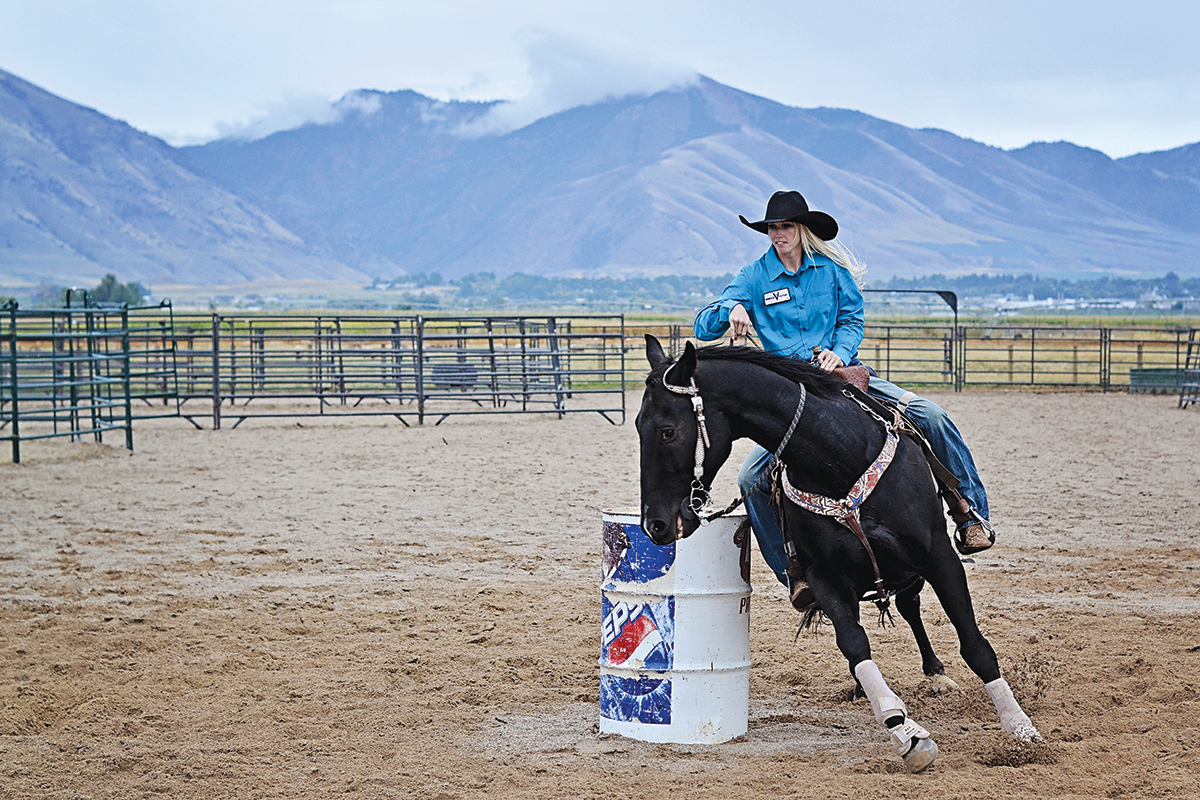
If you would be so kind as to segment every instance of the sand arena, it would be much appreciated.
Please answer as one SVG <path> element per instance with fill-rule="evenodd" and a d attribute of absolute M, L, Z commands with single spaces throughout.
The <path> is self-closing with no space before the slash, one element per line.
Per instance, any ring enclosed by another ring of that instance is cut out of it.
<path fill-rule="evenodd" d="M 0 465 L 0 797 L 322 798 L 349 792 L 360 797 L 739 797 L 1200 797 L 1200 412 L 1176 410 L 1173 397 L 969 391 L 930 395 L 949 410 L 973 447 L 991 497 L 1000 543 L 968 566 L 978 616 L 1019 699 L 1048 740 L 1044 746 L 1018 747 L 1005 738 L 981 685 L 960 660 L 953 632 L 930 592 L 923 605 L 931 639 L 962 692 L 934 697 L 925 684 L 908 628 L 867 629 L 883 673 L 938 742 L 942 754 L 927 774 L 908 775 L 864 703 L 847 699 L 853 685 L 829 628 L 793 640 L 797 616 L 755 554 L 750 725 L 745 739 L 721 746 L 652 745 L 596 734 L 601 507 L 638 503 L 636 431 L 596 416 L 461 418 L 413 430 L 380 420 L 251 421 L 236 430 L 196 431 L 179 419 L 140 423 L 133 455 L 114 445 L 30 443 L 20 465 Z M 733 465 L 717 481 L 718 502 L 733 497 Z"/>

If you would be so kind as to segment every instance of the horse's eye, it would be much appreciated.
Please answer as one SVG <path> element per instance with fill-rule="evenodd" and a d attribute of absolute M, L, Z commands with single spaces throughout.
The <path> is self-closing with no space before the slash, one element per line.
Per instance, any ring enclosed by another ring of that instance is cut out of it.
<path fill-rule="evenodd" d="M 673 440 L 675 436 L 675 430 L 671 428 L 666 428 L 661 431 L 661 437 L 663 442 L 669 442 Z"/>

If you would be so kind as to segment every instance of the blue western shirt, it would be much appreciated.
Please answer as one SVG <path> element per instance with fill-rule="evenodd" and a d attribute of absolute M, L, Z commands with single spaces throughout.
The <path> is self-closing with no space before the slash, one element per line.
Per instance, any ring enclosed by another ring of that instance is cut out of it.
<path fill-rule="evenodd" d="M 694 324 L 695 337 L 705 341 L 718 339 L 729 330 L 729 313 L 739 302 L 747 311 L 765 350 L 787 356 L 810 360 L 814 346 L 832 350 L 847 365 L 855 358 L 863 337 L 864 317 L 862 294 L 849 271 L 820 254 L 805 254 L 801 269 L 789 275 L 772 246 L 760 259 L 744 267 L 716 301 L 699 311 Z"/>

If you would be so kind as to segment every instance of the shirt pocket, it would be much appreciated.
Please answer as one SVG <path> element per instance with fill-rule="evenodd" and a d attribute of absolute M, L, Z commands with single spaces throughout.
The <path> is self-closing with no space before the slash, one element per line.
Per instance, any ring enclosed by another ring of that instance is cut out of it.
<path fill-rule="evenodd" d="M 835 300 L 834 287 L 828 282 L 815 282 L 807 287 L 804 298 L 804 306 L 814 312 L 824 312 L 834 305 Z"/>

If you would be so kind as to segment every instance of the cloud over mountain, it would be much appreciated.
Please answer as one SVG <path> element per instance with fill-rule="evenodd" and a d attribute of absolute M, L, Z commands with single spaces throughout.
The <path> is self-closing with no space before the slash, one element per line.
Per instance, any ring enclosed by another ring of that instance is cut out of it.
<path fill-rule="evenodd" d="M 522 128 L 540 119 L 571 108 L 590 105 L 609 99 L 631 96 L 643 96 L 696 83 L 700 77 L 695 71 L 681 65 L 657 62 L 640 55 L 598 48 L 581 41 L 545 31 L 534 31 L 525 49 L 531 87 L 525 95 L 517 99 L 497 103 L 482 115 L 461 125 L 457 132 L 468 137 L 503 134 Z"/>
<path fill-rule="evenodd" d="M 270 105 L 248 119 L 236 122 L 218 122 L 215 126 L 218 137 L 249 141 L 254 141 L 278 132 L 295 129 L 307 124 L 326 125 L 336 124 L 351 114 L 370 115 L 380 108 L 378 93 L 358 89 L 336 100 L 332 100 L 317 94 L 302 94 L 290 95 Z"/>
<path fill-rule="evenodd" d="M 449 277 L 480 271 L 567 275 L 708 274 L 731 272 L 761 254 L 766 240 L 736 223 L 737 214 L 757 214 L 772 191 L 785 187 L 803 190 L 813 206 L 837 216 L 845 239 L 868 260 L 874 277 L 933 273 L 1053 271 L 1061 275 L 1194 273 L 1200 248 L 1200 184 L 1187 175 L 1167 176 L 1075 146 L 1006 151 L 936 130 L 916 130 L 845 109 L 795 109 L 702 78 L 650 94 L 631 93 L 565 109 L 509 131 L 466 139 L 453 133 L 499 119 L 505 105 L 437 102 L 408 91 L 380 95 L 382 107 L 370 117 L 280 133 L 255 142 L 219 142 L 183 151 L 189 162 L 351 265 L 386 277 L 403 272 L 437 271 Z M 583 88 L 596 94 L 604 84 L 583 82 Z"/>

